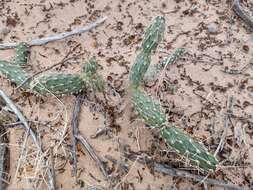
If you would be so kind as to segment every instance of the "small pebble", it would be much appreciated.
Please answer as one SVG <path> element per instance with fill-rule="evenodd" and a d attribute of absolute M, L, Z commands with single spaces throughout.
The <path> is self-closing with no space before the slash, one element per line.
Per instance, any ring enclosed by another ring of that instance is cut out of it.
<path fill-rule="evenodd" d="M 0 36 L 6 36 L 9 32 L 10 34 L 11 29 L 10 31 L 10 28 L 6 27 L 2 27 L 1 29 L 0 27 Z"/>
<path fill-rule="evenodd" d="M 210 23 L 207 25 L 207 29 L 210 34 L 217 34 L 218 32 L 218 28 L 219 28 L 218 24 L 214 23 Z"/>

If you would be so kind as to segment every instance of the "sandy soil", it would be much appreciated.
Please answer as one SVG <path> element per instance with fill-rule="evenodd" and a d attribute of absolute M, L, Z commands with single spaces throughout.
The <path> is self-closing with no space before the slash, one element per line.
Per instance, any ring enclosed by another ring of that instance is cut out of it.
<path fill-rule="evenodd" d="M 188 164 L 172 150 L 164 144 L 154 131 L 149 129 L 137 118 L 129 120 L 129 110 L 125 106 L 124 90 L 127 86 L 128 71 L 134 60 L 141 42 L 145 28 L 149 25 L 154 17 L 158 15 L 164 15 L 166 19 L 166 30 L 164 39 L 153 59 L 153 64 L 178 47 L 183 47 L 188 51 L 175 65 L 171 65 L 164 78 L 167 82 L 163 82 L 161 86 L 145 87 L 148 92 L 159 99 L 167 112 L 167 118 L 205 144 L 212 154 L 215 151 L 223 131 L 228 98 L 234 96 L 234 103 L 225 145 L 222 152 L 217 156 L 220 161 L 219 171 L 208 177 L 231 182 L 245 188 L 252 188 L 253 174 L 253 81 L 252 70 L 253 41 L 251 32 L 242 21 L 232 11 L 230 1 L 202 0 L 198 1 L 190 0 L 147 1 L 135 0 L 110 1 L 54 0 L 50 1 L 40 0 L 28 0 L 24 1 L 4 0 L 0 2 L 0 24 L 1 34 L 0 38 L 2 42 L 19 42 L 42 37 L 76 28 L 96 20 L 98 17 L 108 16 L 107 22 L 90 32 L 48 44 L 41 47 L 32 47 L 30 61 L 32 73 L 41 70 L 61 60 L 71 48 L 80 43 L 80 47 L 73 54 L 84 52 L 83 56 L 54 69 L 48 72 L 60 72 L 71 73 L 80 71 L 80 64 L 89 58 L 95 56 L 102 67 L 99 71 L 107 82 L 111 84 L 122 97 L 113 99 L 111 103 L 116 105 L 123 101 L 123 114 L 112 113 L 116 120 L 112 125 L 100 110 L 101 106 L 92 98 L 86 99 L 81 111 L 79 128 L 82 135 L 86 137 L 103 161 L 105 161 L 114 179 L 114 189 L 204 189 L 203 186 L 191 180 L 167 176 L 152 171 L 151 167 L 127 160 L 123 155 L 124 150 L 141 151 L 146 153 L 157 161 L 198 174 L 199 172 Z M 58 189 L 88 189 L 93 186 L 102 189 L 110 189 L 109 185 L 88 153 L 79 148 L 78 155 L 78 184 L 71 173 L 72 165 L 70 152 L 71 148 L 71 139 L 69 133 L 62 142 L 62 136 L 65 129 L 69 131 L 75 96 L 53 97 L 40 97 L 20 91 L 14 91 L 14 87 L 6 79 L 0 78 L 0 85 L 12 98 L 29 120 L 48 121 L 48 126 L 32 124 L 40 135 L 44 149 L 48 151 L 52 147 L 55 161 L 57 185 Z M 28 141 L 25 151 L 21 152 L 25 135 L 21 126 L 9 130 L 11 161 L 9 174 L 10 182 L 8 189 L 46 189 L 45 172 L 32 142 Z M 108 135 L 103 135 L 97 138 L 90 138 L 98 129 L 106 125 L 112 126 L 112 132 Z M 129 171 L 125 172 L 106 158 L 108 155 L 121 162 L 131 166 Z M 0 50 L 1 59 L 10 59 L 15 51 L 12 50 Z M 244 6 L 253 12 L 253 2 L 245 1 Z M 233 70 L 243 70 L 238 74 L 227 72 Z M 208 187 L 214 190 L 222 188 Z"/>

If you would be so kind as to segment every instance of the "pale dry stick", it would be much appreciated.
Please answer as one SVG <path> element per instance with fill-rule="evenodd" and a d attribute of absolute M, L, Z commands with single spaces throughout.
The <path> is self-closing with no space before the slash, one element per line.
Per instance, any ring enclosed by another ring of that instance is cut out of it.
<path fill-rule="evenodd" d="M 29 46 L 37 46 L 44 45 L 50 42 L 63 39 L 71 36 L 83 33 L 89 31 L 102 24 L 107 18 L 108 17 L 105 17 L 101 18 L 96 21 L 95 22 L 81 28 L 75 29 L 69 32 L 65 32 L 47 37 L 39 39 L 35 39 L 28 42 L 27 42 Z M 14 48 L 19 44 L 17 43 L 7 43 L 5 44 L 0 44 L 0 49 L 9 49 Z"/>
<path fill-rule="evenodd" d="M 233 107 L 234 100 L 232 99 L 234 99 L 232 95 L 231 97 L 228 97 L 227 104 L 227 110 L 225 115 L 224 130 L 222 135 L 218 146 L 214 154 L 215 158 L 217 154 L 223 149 L 224 143 L 226 136 L 228 128 L 229 118 L 231 116 Z"/>
<path fill-rule="evenodd" d="M 4 127 L 3 129 L 1 125 L 1 120 L 0 122 L 0 189 L 6 189 L 6 185 L 10 183 L 8 182 L 6 183 L 7 180 L 6 179 L 8 175 L 9 174 L 5 171 L 8 171 L 9 166 L 10 162 L 10 155 L 8 147 L 6 144 L 8 144 L 8 137 L 6 136 L 7 134 L 7 132 Z"/>
<path fill-rule="evenodd" d="M 230 184 L 224 181 L 220 181 L 213 179 L 208 178 L 206 179 L 205 180 L 206 176 L 192 174 L 186 171 L 181 170 L 169 167 L 170 166 L 162 164 L 155 162 L 153 162 L 153 160 L 147 156 L 142 156 L 134 154 L 130 155 L 127 155 L 126 153 L 126 158 L 127 158 L 134 161 L 138 156 L 139 158 L 137 161 L 142 164 L 151 163 L 153 163 L 154 169 L 154 171 L 158 172 L 174 177 L 178 177 L 192 179 L 195 181 L 200 182 L 204 180 L 206 181 L 204 181 L 207 185 L 211 185 L 223 188 L 229 190 L 247 190 L 236 185 Z"/>
<path fill-rule="evenodd" d="M 77 139 L 84 148 L 85 149 L 87 150 L 90 155 L 95 161 L 102 173 L 108 181 L 109 177 L 109 176 L 104 166 L 104 165 L 101 160 L 96 153 L 92 147 L 89 143 L 84 137 L 79 134 L 76 137 Z"/>
<path fill-rule="evenodd" d="M 53 147 L 50 147 L 50 166 L 52 167 L 50 167 L 52 175 L 52 180 L 51 178 L 52 182 L 52 183 L 54 187 L 55 190 L 56 188 L 56 179 L 55 168 L 55 164 L 53 151 Z"/>
<path fill-rule="evenodd" d="M 231 184 L 226 183 L 228 182 L 223 181 L 219 181 L 214 179 L 206 178 L 206 176 L 197 175 L 189 173 L 190 172 L 182 171 L 177 169 L 171 168 L 167 166 L 161 164 L 155 163 L 154 166 L 154 170 L 158 172 L 165 173 L 163 174 L 169 175 L 175 177 L 189 178 L 194 180 L 200 182 L 204 180 L 204 183 L 208 185 L 211 185 L 227 189 L 228 190 L 243 190 L 245 189 L 238 186 Z"/>
<path fill-rule="evenodd" d="M 72 146 L 72 150 L 73 164 L 73 175 L 77 178 L 77 145 L 77 139 L 74 137 L 78 135 L 79 115 L 80 111 L 83 100 L 84 95 L 78 95 L 76 98 L 73 112 L 72 116 L 71 127 L 72 131 L 71 129 Z"/>
<path fill-rule="evenodd" d="M 12 110 L 17 116 L 24 126 L 25 130 L 26 130 L 26 134 L 25 139 L 23 145 L 25 146 L 22 148 L 22 152 L 24 151 L 26 143 L 27 143 L 28 136 L 31 135 L 32 139 L 34 143 L 37 147 L 39 151 L 39 152 L 43 154 L 43 151 L 40 143 L 39 143 L 37 138 L 35 134 L 31 128 L 29 127 L 28 123 L 25 118 L 19 110 L 8 96 L 0 89 L 0 96 L 4 99 L 6 103 Z M 51 179 L 52 175 L 50 171 L 48 170 L 49 172 L 47 174 L 49 179 Z M 54 190 L 52 184 L 50 184 L 49 188 L 50 190 Z M 44 158 L 44 162 L 46 162 L 45 157 Z M 21 160 L 19 158 L 19 165 Z M 16 178 L 17 176 L 17 170 L 16 172 Z"/>
<path fill-rule="evenodd" d="M 248 14 L 247 13 L 242 7 L 240 4 L 240 0 L 234 0 L 233 3 L 233 9 L 238 16 L 248 25 L 246 26 L 250 26 L 249 27 L 253 32 L 253 17 Z"/>
<path fill-rule="evenodd" d="M 113 189 L 116 190 L 118 189 L 119 185 L 121 185 L 124 181 L 125 183 L 125 181 L 131 172 L 135 167 L 138 161 L 139 157 L 140 156 L 137 156 L 132 165 L 130 168 L 129 170 L 128 168 L 128 173 L 124 176 L 122 180 L 119 180 L 121 181 L 117 183 Z"/>
<path fill-rule="evenodd" d="M 40 151 L 40 146 L 37 140 L 37 138 L 35 134 L 33 132 L 28 125 L 27 121 L 26 120 L 22 114 L 9 97 L 0 89 L 0 96 L 3 98 L 6 103 L 14 113 L 19 119 L 22 123 L 25 128 L 26 133 L 25 136 L 22 147 L 21 154 L 21 155 L 18 160 L 17 167 L 14 178 L 16 180 L 18 175 L 18 171 L 21 165 L 22 157 L 24 154 L 25 149 L 27 142 L 29 134 L 30 132 L 32 137 L 32 138 L 35 144 Z"/>
<path fill-rule="evenodd" d="M 54 148 L 57 150 L 64 140 L 66 135 L 68 126 L 67 127 L 68 119 L 68 113 L 66 107 L 62 101 L 54 94 L 49 90 L 44 87 L 46 86 L 42 85 L 44 84 L 38 83 L 45 88 L 48 92 L 49 93 L 55 98 L 56 98 L 57 102 L 58 100 L 59 102 L 63 107 L 64 111 L 63 111 L 65 114 L 65 120 L 64 125 L 63 132 L 60 138 L 59 137 L 60 141 L 59 142 Z"/>
<path fill-rule="evenodd" d="M 28 123 L 25 118 L 19 110 L 14 104 L 10 98 L 0 89 L 0 95 L 5 101 L 12 110 L 17 116 L 24 126 L 26 130 L 27 132 L 28 130 L 28 134 L 29 132 L 35 144 L 40 151 L 41 147 L 34 132 L 31 130 L 28 124 Z"/>

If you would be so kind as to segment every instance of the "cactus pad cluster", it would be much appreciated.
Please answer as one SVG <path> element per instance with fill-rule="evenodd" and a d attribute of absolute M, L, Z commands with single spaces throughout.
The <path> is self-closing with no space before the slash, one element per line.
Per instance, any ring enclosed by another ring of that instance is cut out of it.
<path fill-rule="evenodd" d="M 144 40 L 142 44 L 142 53 L 138 55 L 134 64 L 131 70 L 130 80 L 132 84 L 132 102 L 135 109 L 148 125 L 153 128 L 157 128 L 165 142 L 170 146 L 175 149 L 177 153 L 183 156 L 189 160 L 192 165 L 196 166 L 202 170 L 206 171 L 211 172 L 215 171 L 218 163 L 217 159 L 212 155 L 208 151 L 204 146 L 204 145 L 195 140 L 185 133 L 180 129 L 175 127 L 167 122 L 165 112 L 162 110 L 161 105 L 152 98 L 138 88 L 143 80 L 145 80 L 144 76 L 149 68 L 149 63 L 146 62 L 147 56 L 150 59 L 151 54 L 155 51 L 159 42 L 161 41 L 164 31 L 165 20 L 161 17 L 157 17 L 154 22 L 147 30 L 145 34 Z M 155 66 L 155 74 L 159 73 L 166 65 L 174 63 L 178 57 L 182 55 L 185 49 L 178 48 L 172 55 L 167 58 L 159 65 Z"/>
<path fill-rule="evenodd" d="M 83 64 L 82 73 L 80 74 L 62 74 L 64 73 L 56 74 L 52 74 L 40 75 L 29 81 L 26 80 L 31 76 L 22 68 L 27 65 L 28 57 L 30 52 L 28 44 L 21 42 L 16 48 L 16 53 L 12 63 L 5 61 L 0 60 L 0 75 L 1 75 L 7 78 L 18 86 L 22 84 L 22 87 L 26 90 L 31 90 L 41 95 L 45 95 L 52 94 L 56 95 L 73 94 L 79 93 L 84 90 L 89 86 L 99 91 L 104 91 L 104 82 L 101 76 L 97 74 L 98 65 L 95 59 L 90 59 L 87 63 Z M 23 84 L 24 80 L 27 82 Z"/>
<path fill-rule="evenodd" d="M 131 94 L 131 99 L 135 109 L 148 125 L 153 128 L 157 128 L 166 143 L 170 146 L 175 149 L 177 153 L 189 159 L 190 163 L 205 171 L 215 171 L 218 163 L 215 157 L 210 154 L 204 145 L 195 140 L 178 128 L 167 122 L 165 113 L 159 103 L 155 101 L 152 97 L 141 91 L 139 88 L 143 80 L 150 78 L 156 78 L 164 67 L 169 64 L 173 64 L 184 52 L 184 49 L 178 48 L 173 54 L 166 58 L 159 64 L 155 65 L 153 71 L 150 66 L 151 60 L 151 56 L 156 50 L 163 37 L 165 29 L 165 20 L 163 16 L 158 16 L 145 32 L 140 52 L 137 56 L 130 72 Z M 80 74 L 51 74 L 41 75 L 26 83 L 23 88 L 36 92 L 42 95 L 53 94 L 58 95 L 78 93 L 90 87 L 94 90 L 103 91 L 105 90 L 105 85 L 101 76 L 97 74 L 98 65 L 95 59 L 91 59 L 83 65 Z M 16 54 L 12 62 L 0 61 L 0 74 L 7 78 L 18 85 L 22 84 L 26 80 L 31 76 L 22 69 L 27 63 L 29 53 L 29 49 L 28 45 L 24 43 L 20 43 L 16 49 Z"/>

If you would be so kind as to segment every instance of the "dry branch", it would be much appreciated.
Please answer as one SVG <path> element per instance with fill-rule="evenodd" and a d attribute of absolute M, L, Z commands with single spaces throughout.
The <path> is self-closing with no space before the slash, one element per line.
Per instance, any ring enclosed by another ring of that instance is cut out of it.
<path fill-rule="evenodd" d="M 215 157 L 223 148 L 224 144 L 224 143 L 226 136 L 228 128 L 229 117 L 230 117 L 232 113 L 233 104 L 234 100 L 233 102 L 233 96 L 232 96 L 228 98 L 227 105 L 227 111 L 225 116 L 224 129 L 223 133 L 220 140 L 219 144 L 214 154 Z"/>
<path fill-rule="evenodd" d="M 107 18 L 108 17 L 104 17 L 100 19 L 99 19 L 93 23 L 90 24 L 81 28 L 75 29 L 69 32 L 65 32 L 47 37 L 39 39 L 35 39 L 28 42 L 26 43 L 30 46 L 37 46 L 44 45 L 50 42 L 63 39 L 71 36 L 83 33 L 91 30 L 103 23 Z M 4 44 L 0 44 L 0 49 L 9 49 L 14 48 L 19 44 L 17 43 L 6 43 Z"/>
<path fill-rule="evenodd" d="M 25 129 L 29 135 L 31 135 L 33 141 L 40 153 L 43 154 L 43 151 L 41 145 L 38 140 L 36 135 L 32 129 L 29 126 L 27 121 L 23 115 L 15 105 L 11 99 L 5 94 L 5 92 L 0 89 L 0 96 L 3 98 L 6 103 L 11 109 L 19 119 L 22 123 Z M 50 183 L 49 186 L 49 190 L 53 190 L 55 189 L 53 184 L 52 183 L 52 174 L 50 170 L 47 170 L 48 179 Z M 44 162 L 46 165 L 46 159 L 44 156 Z"/>
<path fill-rule="evenodd" d="M 76 97 L 75 104 L 72 117 L 71 126 L 72 131 L 71 132 L 72 144 L 72 148 L 73 166 L 73 174 L 76 178 L 77 176 L 77 146 L 76 148 L 77 143 L 77 139 L 75 138 L 78 134 L 78 118 L 80 111 L 83 98 L 83 95 L 79 95 Z"/>
<path fill-rule="evenodd" d="M 153 164 L 154 171 L 163 173 L 164 174 L 175 177 L 178 177 L 192 179 L 195 181 L 207 184 L 207 185 L 211 185 L 223 188 L 229 190 L 245 190 L 245 189 L 236 185 L 230 184 L 224 181 L 220 181 L 213 179 L 208 178 L 205 176 L 192 174 L 186 171 L 181 170 L 169 167 L 168 165 L 161 164 L 153 161 L 151 158 L 146 155 L 139 155 L 131 153 L 125 153 L 125 156 L 131 160 L 133 161 L 137 160 L 139 163 L 144 164 L 150 163 Z"/>
<path fill-rule="evenodd" d="M 81 145 L 82 145 L 84 149 L 86 149 L 92 158 L 94 160 L 105 177 L 107 179 L 109 179 L 109 176 L 105 168 L 103 163 L 94 150 L 87 140 L 82 136 L 79 133 L 76 137 L 79 141 Z"/>

